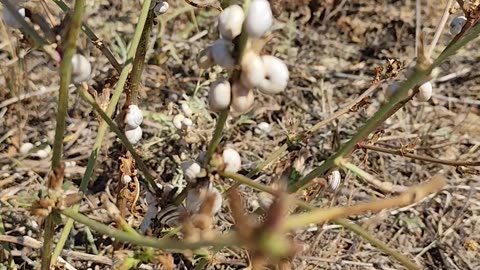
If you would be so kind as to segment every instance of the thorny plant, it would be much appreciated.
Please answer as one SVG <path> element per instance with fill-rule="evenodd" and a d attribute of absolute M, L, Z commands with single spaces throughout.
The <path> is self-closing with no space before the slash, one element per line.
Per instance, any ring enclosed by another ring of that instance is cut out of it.
<path fill-rule="evenodd" d="M 268 33 L 273 21 L 273 15 L 268 0 L 246 0 L 240 5 L 224 1 L 221 6 L 185 1 L 196 7 L 219 9 L 218 28 L 220 38 L 198 55 L 198 64 L 203 70 L 217 64 L 228 72 L 229 78 L 221 77 L 210 86 L 208 104 L 211 111 L 218 113 L 215 128 L 205 153 L 201 153 L 197 159 L 183 162 L 180 166 L 188 185 L 182 192 L 177 192 L 178 187 L 155 179 L 134 146 L 141 141 L 143 114 L 137 103 L 138 90 L 148 47 L 150 33 L 156 17 L 165 13 L 169 7 L 168 2 L 157 0 L 145 0 L 127 56 L 127 61 L 120 65 L 109 50 L 82 21 L 85 8 L 85 0 L 76 0 L 72 11 L 60 0 L 53 0 L 66 14 L 60 25 L 52 26 L 42 17 L 27 9 L 17 7 L 8 0 L 2 0 L 5 9 L 4 20 L 10 27 L 17 28 L 28 38 L 23 41 L 33 48 L 41 49 L 59 66 L 60 86 L 52 164 L 46 192 L 32 205 L 32 213 L 43 221 L 44 234 L 41 266 L 46 270 L 56 263 L 68 237 L 74 220 L 84 224 L 91 229 L 139 247 L 134 255 L 125 257 L 117 266 L 117 270 L 135 268 L 141 263 L 157 263 L 168 269 L 174 269 L 172 252 L 182 253 L 186 257 L 200 256 L 195 269 L 206 267 L 216 250 L 229 246 L 245 247 L 248 251 L 252 269 L 262 269 L 268 265 L 276 265 L 282 269 L 292 269 L 291 260 L 305 247 L 294 239 L 294 230 L 313 224 L 333 221 L 354 232 L 397 260 L 408 269 L 421 269 L 417 263 L 389 247 L 358 226 L 344 219 L 354 215 L 413 204 L 442 189 L 446 183 L 445 177 L 439 176 L 411 188 L 383 185 L 371 175 L 349 162 L 348 157 L 357 149 L 376 151 L 447 165 L 468 167 L 479 166 L 479 162 L 447 161 L 410 154 L 415 145 L 408 145 L 399 149 L 388 149 L 374 145 L 383 132 L 376 130 L 380 124 L 415 97 L 423 102 L 432 96 L 431 71 L 480 33 L 480 4 L 458 1 L 465 15 L 452 20 L 451 31 L 456 36 L 435 60 L 430 59 L 432 49 L 426 50 L 425 37 L 420 39 L 415 65 L 406 68 L 407 79 L 400 83 L 394 80 L 403 72 L 403 64 L 394 60 L 390 61 L 385 71 L 379 68 L 370 88 L 347 106 L 309 129 L 297 134 L 289 134 L 282 145 L 266 161 L 259 164 L 246 176 L 240 175 L 241 159 L 237 151 L 229 147 L 220 146 L 224 127 L 231 112 L 236 116 L 244 114 L 250 110 L 255 100 L 254 88 L 268 95 L 283 93 L 288 87 L 289 73 L 286 64 L 277 57 L 262 54 L 263 47 L 270 39 Z M 92 106 L 100 123 L 97 137 L 78 193 L 66 194 L 62 189 L 65 168 L 61 161 L 69 83 L 74 83 L 84 100 Z M 345 114 L 355 112 L 369 104 L 371 93 L 385 81 L 391 81 L 386 93 L 388 100 L 352 137 L 318 167 L 305 175 L 305 160 L 310 154 L 300 147 L 323 126 Z M 108 127 L 116 133 L 124 147 L 119 156 L 116 203 L 112 203 L 108 197 L 103 197 L 103 203 L 116 228 L 109 227 L 78 213 L 79 205 L 91 177 L 98 153 Z M 393 197 L 352 206 L 320 209 L 308 204 L 318 188 L 336 189 L 342 181 L 338 168 L 343 168 L 378 186 L 380 190 L 403 194 Z M 177 228 L 163 238 L 142 235 L 124 220 L 129 214 L 137 217 L 136 204 L 140 196 L 141 180 L 138 169 L 142 172 L 154 198 L 162 209 L 159 215 L 160 225 Z M 81 29 L 102 52 L 120 75 L 107 81 L 101 92 L 88 85 L 92 66 L 84 56 L 76 52 L 79 33 Z M 231 232 L 222 235 L 215 230 L 215 217 L 223 205 L 221 190 L 228 178 L 237 183 L 226 192 L 235 225 Z M 238 185 L 247 185 L 261 191 L 260 208 L 261 218 L 246 212 L 242 197 L 238 191 Z M 278 164 L 272 186 L 266 186 L 248 178 L 259 174 L 267 166 L 285 154 L 289 157 Z M 184 113 L 174 117 L 173 123 L 181 136 L 187 136 L 193 125 L 185 107 Z M 55 230 L 62 214 L 69 218 L 52 255 Z M 126 97 L 124 106 L 117 106 L 122 92 Z M 436 31 L 441 32 L 446 20 L 445 16 Z M 39 28 L 43 35 L 37 34 Z"/>

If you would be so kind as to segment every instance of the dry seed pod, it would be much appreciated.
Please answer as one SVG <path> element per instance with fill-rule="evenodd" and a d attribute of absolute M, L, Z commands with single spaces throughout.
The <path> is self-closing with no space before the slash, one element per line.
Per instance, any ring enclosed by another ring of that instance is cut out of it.
<path fill-rule="evenodd" d="M 133 105 L 129 105 L 125 118 L 126 130 L 136 129 L 136 128 L 140 126 L 143 121 L 143 116 L 142 112 L 137 105 L 131 104 Z"/>
<path fill-rule="evenodd" d="M 169 6 L 168 2 L 164 1 L 160 1 L 162 2 L 157 3 L 154 7 L 153 11 L 155 16 L 158 16 L 162 14 L 166 13 L 169 8 Z"/>
<path fill-rule="evenodd" d="M 21 26 L 20 22 L 18 22 L 10 11 L 6 8 L 4 8 L 3 15 L 3 19 L 6 25 L 10 26 L 10 27 L 18 29 L 22 27 Z M 25 8 L 19 8 L 18 11 L 19 15 L 25 18 Z"/>
<path fill-rule="evenodd" d="M 286 88 L 288 83 L 289 77 L 289 72 L 287 67 L 285 63 L 280 59 L 274 56 L 264 55 L 262 58 L 265 70 L 265 78 L 261 83 L 259 87 L 260 91 L 266 94 L 277 94 L 283 92 Z"/>
<path fill-rule="evenodd" d="M 180 129 L 182 129 L 182 122 L 185 118 L 186 117 L 182 114 L 178 114 L 176 115 L 175 115 L 172 121 L 175 127 L 175 128 Z"/>
<path fill-rule="evenodd" d="M 265 73 L 265 69 L 264 64 L 261 57 L 256 53 L 252 51 L 247 51 L 242 58 L 241 69 L 242 69 L 241 74 L 241 81 L 246 87 L 251 88 L 259 87 L 265 79 L 266 74 Z"/>
<path fill-rule="evenodd" d="M 180 166 L 183 172 L 185 179 L 190 182 L 195 182 L 195 180 L 197 176 L 201 171 L 201 167 L 199 163 L 198 163 L 194 161 L 190 160 L 188 161 L 182 162 Z"/>
<path fill-rule="evenodd" d="M 428 82 L 426 82 L 419 87 L 419 90 L 417 94 L 417 99 L 420 101 L 427 101 L 431 98 L 433 90 L 432 84 L 429 80 Z"/>
<path fill-rule="evenodd" d="M 216 214 L 221 208 L 222 204 L 222 197 L 220 191 L 216 188 L 215 188 L 210 183 L 208 187 L 199 188 L 199 187 L 188 190 L 187 196 L 185 200 L 185 205 L 186 209 L 193 213 L 198 213 L 200 209 L 208 194 L 212 193 L 215 197 L 212 209 L 211 214 L 212 215 Z"/>
<path fill-rule="evenodd" d="M 254 101 L 254 95 L 252 90 L 247 88 L 239 81 L 238 81 L 233 84 L 232 89 L 232 97 L 231 106 L 233 110 L 239 113 L 245 113 L 251 109 L 253 105 Z"/>
<path fill-rule="evenodd" d="M 223 39 L 232 40 L 239 35 L 241 32 L 244 19 L 244 14 L 243 10 L 240 6 L 235 4 L 228 7 L 221 12 L 218 18 L 218 27 L 220 35 Z"/>
<path fill-rule="evenodd" d="M 212 50 L 210 46 L 201 51 L 198 56 L 197 58 L 197 62 L 198 66 L 202 69 L 206 69 L 209 68 L 215 64 L 215 62 L 212 55 Z"/>
<path fill-rule="evenodd" d="M 235 60 L 233 57 L 231 52 L 233 48 L 233 43 L 229 41 L 221 39 L 220 39 L 216 41 L 215 42 L 210 48 L 212 57 L 215 63 L 220 66 L 228 70 L 230 70 L 234 68 L 235 64 Z"/>
<path fill-rule="evenodd" d="M 467 20 L 465 16 L 457 16 L 451 21 L 450 26 L 450 33 L 453 35 L 458 35 L 461 31 Z"/>
<path fill-rule="evenodd" d="M 229 81 L 224 79 L 217 79 L 211 86 L 208 95 L 209 108 L 213 111 L 220 111 L 228 108 L 230 104 L 231 98 L 231 89 Z"/>
<path fill-rule="evenodd" d="M 235 150 L 231 148 L 227 148 L 223 150 L 222 156 L 225 166 L 225 171 L 228 171 L 236 173 L 237 172 L 241 169 L 241 158 L 238 152 Z"/>
<path fill-rule="evenodd" d="M 74 54 L 72 58 L 72 79 L 73 83 L 78 84 L 79 84 L 88 80 L 89 80 L 91 72 L 91 66 L 90 62 L 86 59 L 86 57 L 80 54 Z"/>
<path fill-rule="evenodd" d="M 125 134 L 128 140 L 131 144 L 135 144 L 139 142 L 142 137 L 142 130 L 140 126 L 138 126 L 138 127 L 134 129 L 128 130 L 125 131 Z"/>
<path fill-rule="evenodd" d="M 341 175 L 339 171 L 337 170 L 335 170 L 331 172 L 331 173 L 328 177 L 328 184 L 331 190 L 335 191 L 336 190 L 337 190 L 341 183 Z"/>
<path fill-rule="evenodd" d="M 269 1 L 265 0 L 253 0 L 250 5 L 247 17 L 246 16 L 245 27 L 246 31 L 249 37 L 254 38 L 258 38 L 264 35 L 270 28 L 272 24 L 273 20 L 273 16 Z"/>

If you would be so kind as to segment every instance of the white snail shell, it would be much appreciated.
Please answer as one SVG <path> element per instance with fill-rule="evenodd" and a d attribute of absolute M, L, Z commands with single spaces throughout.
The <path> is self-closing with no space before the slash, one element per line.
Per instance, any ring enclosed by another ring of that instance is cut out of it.
<path fill-rule="evenodd" d="M 239 81 L 238 81 L 233 84 L 232 89 L 232 95 L 231 108 L 238 113 L 245 113 L 251 109 L 254 103 L 254 94 L 252 90 L 248 88 L 247 88 Z"/>
<path fill-rule="evenodd" d="M 209 68 L 215 64 L 215 62 L 212 56 L 212 48 L 209 46 L 201 51 L 197 57 L 197 62 L 198 66 L 202 69 L 206 69 Z"/>
<path fill-rule="evenodd" d="M 131 104 L 133 105 L 129 105 L 125 118 L 126 130 L 134 129 L 140 126 L 143 121 L 143 116 L 142 112 L 137 105 Z"/>
<path fill-rule="evenodd" d="M 185 205 L 186 209 L 193 213 L 198 213 L 200 210 L 200 208 L 209 193 L 213 194 L 215 197 L 211 213 L 209 214 L 213 215 L 217 213 L 221 209 L 222 203 L 222 197 L 220 191 L 209 183 L 209 187 L 205 188 L 194 188 L 189 190 L 185 201 Z"/>
<path fill-rule="evenodd" d="M 225 171 L 228 171 L 236 173 L 237 172 L 241 169 L 241 158 L 238 152 L 235 150 L 231 148 L 227 148 L 223 150 L 222 156 L 225 166 Z"/>
<path fill-rule="evenodd" d="M 22 154 L 26 154 L 30 152 L 34 147 L 35 146 L 31 143 L 29 142 L 25 142 L 27 143 L 22 144 L 19 149 L 19 152 Z"/>
<path fill-rule="evenodd" d="M 138 126 L 138 127 L 134 129 L 128 130 L 125 131 L 125 135 L 130 143 L 133 144 L 135 144 L 139 142 L 142 137 L 142 130 L 140 126 Z"/>
<path fill-rule="evenodd" d="M 91 71 L 91 66 L 90 62 L 86 59 L 86 57 L 80 54 L 74 54 L 72 58 L 72 79 L 73 83 L 78 84 L 89 80 L 90 79 Z"/>
<path fill-rule="evenodd" d="M 182 114 L 178 114 L 176 115 L 175 115 L 172 121 L 175 127 L 175 128 L 180 129 L 182 129 L 182 122 L 185 118 L 186 117 Z"/>
<path fill-rule="evenodd" d="M 243 10 L 240 6 L 235 4 L 228 7 L 221 12 L 218 18 L 218 27 L 220 35 L 223 39 L 232 40 L 240 34 L 242 30 L 243 20 L 244 22 L 245 16 Z"/>
<path fill-rule="evenodd" d="M 335 170 L 331 172 L 331 173 L 328 177 L 328 184 L 330 189 L 334 191 L 337 190 L 341 183 L 341 175 L 339 171 L 337 170 Z"/>
<path fill-rule="evenodd" d="M 461 31 L 467 20 L 468 19 L 464 16 L 457 16 L 451 21 L 450 26 L 450 33 L 453 35 L 458 35 Z"/>
<path fill-rule="evenodd" d="M 420 101 L 427 101 L 431 98 L 433 90 L 432 83 L 429 81 L 424 83 L 419 87 L 419 90 L 417 94 L 417 99 Z"/>
<path fill-rule="evenodd" d="M 245 29 L 249 37 L 253 38 L 257 38 L 263 36 L 270 28 L 272 24 L 273 20 L 273 16 L 270 5 L 269 1 L 265 0 L 253 0 L 250 4 L 248 14 L 246 18 L 245 25 Z"/>
<path fill-rule="evenodd" d="M 4 22 L 9 26 L 17 29 L 21 28 L 21 26 L 20 22 L 17 21 L 13 15 L 8 9 L 4 7 L 3 16 Z M 18 12 L 21 17 L 25 17 L 25 8 L 22 8 L 18 9 Z"/>
<path fill-rule="evenodd" d="M 201 167 L 200 164 L 192 160 L 182 162 L 180 166 L 182 170 L 184 176 L 186 180 L 190 182 L 194 182 L 197 176 L 201 171 Z"/>
<path fill-rule="evenodd" d="M 186 115 L 188 117 L 192 115 L 193 113 L 192 109 L 190 107 L 187 103 L 182 103 L 181 105 L 181 109 L 185 116 Z"/>
<path fill-rule="evenodd" d="M 193 121 L 192 120 L 188 118 L 184 118 L 181 122 L 182 127 L 183 129 L 187 129 L 193 125 Z"/>
<path fill-rule="evenodd" d="M 255 130 L 255 133 L 258 134 L 269 134 L 271 130 L 271 125 L 269 123 L 265 122 L 262 122 L 258 124 Z"/>
<path fill-rule="evenodd" d="M 233 43 L 229 41 L 221 39 L 218 39 L 210 48 L 212 57 L 215 63 L 220 66 L 228 70 L 232 70 L 234 68 L 235 64 L 235 60 L 232 55 Z"/>
<path fill-rule="evenodd" d="M 241 72 L 241 80 L 243 84 L 248 88 L 252 88 L 259 87 L 265 79 L 266 74 L 265 73 L 265 69 L 264 64 L 261 57 L 256 53 L 252 51 L 248 51 L 242 58 L 241 67 L 242 71 Z"/>
<path fill-rule="evenodd" d="M 218 79 L 211 85 L 209 90 L 208 97 L 209 106 L 210 110 L 215 111 L 220 111 L 228 108 L 230 104 L 231 98 L 231 89 L 229 81 L 224 79 Z"/>
<path fill-rule="evenodd" d="M 168 2 L 164 1 L 160 1 L 162 2 L 157 3 L 154 7 L 153 11 L 155 16 L 158 16 L 167 12 L 169 8 L 169 6 Z"/>
<path fill-rule="evenodd" d="M 289 77 L 289 73 L 288 68 L 284 62 L 280 59 L 274 56 L 265 55 L 261 57 L 264 65 L 265 72 L 265 76 L 259 87 L 260 91 L 266 94 L 277 94 L 283 92 L 286 88 L 288 84 Z"/>

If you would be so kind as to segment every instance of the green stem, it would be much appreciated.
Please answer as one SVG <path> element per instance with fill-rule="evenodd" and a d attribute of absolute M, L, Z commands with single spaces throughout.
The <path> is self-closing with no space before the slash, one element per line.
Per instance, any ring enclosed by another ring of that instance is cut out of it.
<path fill-rule="evenodd" d="M 348 142 L 343 145 L 339 150 L 325 161 L 322 165 L 311 172 L 294 184 L 289 187 L 289 192 L 295 192 L 302 188 L 315 178 L 323 174 L 333 166 L 336 159 L 341 158 L 349 153 L 355 148 L 357 143 L 363 139 L 387 118 L 401 108 L 402 102 L 408 91 L 416 85 L 420 84 L 434 68 L 438 66 L 446 60 L 450 56 L 456 53 L 457 50 L 477 37 L 480 32 L 480 24 L 477 24 L 461 39 L 449 44 L 447 47 L 431 65 L 425 69 L 422 70 L 418 68 L 415 71 L 400 87 L 398 91 L 391 97 L 390 101 L 381 107 L 374 116 L 367 121 Z"/>
<path fill-rule="evenodd" d="M 229 110 L 228 108 L 222 111 L 221 111 L 218 117 L 212 139 L 211 140 L 208 147 L 205 159 L 204 160 L 204 167 L 208 165 L 209 162 L 220 142 L 222 138 L 222 135 L 224 127 L 228 117 Z"/>
<path fill-rule="evenodd" d="M 137 104 L 138 89 L 140 84 L 141 76 L 143 71 L 148 44 L 150 31 L 153 24 L 154 16 L 153 10 L 150 10 L 144 27 L 141 36 L 139 45 L 134 58 L 133 67 L 129 77 L 129 81 L 128 81 L 124 90 L 126 95 L 125 108 L 132 104 Z"/>
<path fill-rule="evenodd" d="M 216 150 L 221 140 L 223 131 L 229 112 L 229 108 L 228 108 L 220 112 L 215 128 L 213 136 L 208 146 L 206 156 L 204 160 L 204 167 L 208 165 L 213 154 Z M 246 48 L 248 44 L 248 36 L 244 28 L 237 42 L 235 45 L 234 54 L 236 57 L 237 63 L 240 63 L 243 56 Z M 244 0 L 244 13 L 247 15 L 250 3 L 250 0 Z M 237 80 L 241 73 L 237 70 L 232 73 L 230 77 L 233 80 Z"/>
<path fill-rule="evenodd" d="M 203 240 L 195 242 L 173 240 L 168 238 L 163 238 L 159 239 L 157 238 L 138 235 L 133 235 L 129 233 L 116 229 L 93 220 L 79 213 L 70 207 L 61 211 L 62 214 L 78 222 L 87 226 L 93 230 L 114 238 L 119 241 L 130 243 L 142 247 L 149 247 L 176 252 L 187 250 L 195 250 L 204 247 L 224 248 L 223 247 L 238 245 L 241 241 L 237 237 L 231 234 L 223 236 L 219 236 L 215 237 L 215 240 Z"/>
<path fill-rule="evenodd" d="M 83 23 L 82 25 L 82 29 L 83 31 L 91 41 L 105 56 L 118 73 L 122 72 L 122 67 L 118 62 L 109 49 L 104 45 L 103 41 L 99 39 L 93 31 L 89 28 L 87 24 Z M 61 0 L 51 0 L 56 3 L 56 5 L 66 13 L 68 13 L 70 10 L 66 3 Z"/>
<path fill-rule="evenodd" d="M 359 236 L 365 240 L 378 248 L 387 254 L 393 257 L 399 261 L 403 265 L 410 269 L 419 269 L 414 262 L 410 260 L 405 256 L 401 254 L 394 249 L 390 248 L 387 244 L 376 238 L 367 231 L 361 227 L 357 225 L 352 223 L 345 219 L 335 219 L 334 222 L 355 233 Z M 230 178 L 239 183 L 247 185 L 255 189 L 275 195 L 276 191 L 269 187 L 260 183 L 255 182 L 249 178 L 245 176 L 235 173 L 224 171 L 219 174 L 223 177 Z M 297 199 L 293 199 L 294 203 L 300 207 L 308 211 L 316 210 L 316 208 L 303 201 Z"/>
<path fill-rule="evenodd" d="M 123 68 L 109 104 L 106 110 L 106 114 L 109 118 L 113 115 L 121 95 L 129 73 L 132 67 L 132 61 L 138 46 L 143 28 L 145 24 L 149 9 L 151 4 L 151 0 L 144 0 L 141 12 L 129 50 L 127 53 L 127 60 Z M 88 160 L 87 166 L 79 187 L 79 191 L 84 192 L 88 185 L 90 179 L 93 173 L 93 171 L 99 151 L 108 128 L 108 124 L 104 121 L 102 121 L 99 126 L 96 139 L 94 143 L 93 148 Z M 73 225 L 73 220 L 69 219 L 66 223 L 59 242 L 56 247 L 53 255 L 55 259 L 59 256 L 67 239 Z M 73 209 L 78 212 L 79 205 L 75 205 Z M 152 188 L 159 189 L 156 185 Z"/>
<path fill-rule="evenodd" d="M 66 41 L 64 45 L 64 52 L 60 68 L 60 84 L 57 115 L 56 120 L 56 127 L 54 141 L 53 145 L 52 170 L 54 172 L 61 168 L 61 162 L 63 146 L 63 141 L 65 129 L 65 121 L 67 113 L 68 103 L 68 89 L 71 81 L 72 69 L 71 59 L 76 52 L 76 43 L 79 35 L 82 17 L 85 11 L 85 0 L 76 0 L 74 10 L 70 27 Z M 44 240 L 42 252 L 41 270 L 49 270 L 51 265 L 51 251 L 55 227 L 55 222 L 52 212 L 46 218 L 44 233 Z M 49 183 L 48 185 L 50 189 L 57 189 L 61 188 L 61 181 L 58 181 L 57 176 L 49 178 Z"/>

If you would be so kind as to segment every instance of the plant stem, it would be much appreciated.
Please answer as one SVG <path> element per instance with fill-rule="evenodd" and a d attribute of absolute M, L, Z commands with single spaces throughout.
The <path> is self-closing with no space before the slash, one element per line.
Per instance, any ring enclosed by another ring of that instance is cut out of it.
<path fill-rule="evenodd" d="M 443 160 L 430 157 L 426 156 L 421 156 L 402 152 L 401 149 L 391 149 L 377 146 L 373 145 L 363 144 L 358 144 L 358 148 L 362 148 L 384 153 L 407 157 L 412 159 L 424 161 L 433 163 L 446 165 L 451 166 L 480 166 L 480 161 L 474 162 L 476 161 L 463 161 Z"/>
<path fill-rule="evenodd" d="M 336 219 L 332 221 L 355 233 L 359 236 L 365 240 L 378 248 L 387 254 L 393 257 L 405 266 L 410 269 L 418 269 L 411 266 L 417 265 L 411 261 L 405 256 L 401 254 L 394 249 L 390 248 L 387 244 L 376 238 L 367 231 L 361 227 L 357 225 L 352 223 L 345 219 Z M 226 171 L 219 173 L 223 177 L 230 178 L 239 183 L 247 185 L 255 189 L 275 195 L 278 192 L 267 186 L 260 183 L 255 182 L 247 177 L 239 174 Z M 305 202 L 297 199 L 291 200 L 300 207 L 308 211 L 316 210 L 316 208 Z"/>
<path fill-rule="evenodd" d="M 67 113 L 68 103 L 68 89 L 71 81 L 72 69 L 71 59 L 76 52 L 76 43 L 79 35 L 82 18 L 85 11 L 85 0 L 76 0 L 70 27 L 68 33 L 66 42 L 63 44 L 64 48 L 64 52 L 60 68 L 60 84 L 58 104 L 58 109 L 56 119 L 56 126 L 53 146 L 52 167 L 52 172 L 56 173 L 62 166 L 61 162 L 63 146 L 63 141 L 65 129 L 65 121 Z M 53 241 L 55 226 L 54 218 L 51 212 L 46 218 L 44 232 L 44 240 L 42 252 L 41 270 L 49 270 L 51 265 L 51 248 Z M 57 178 L 57 176 L 49 177 L 49 189 L 57 189 L 61 188 L 62 181 L 55 181 L 55 185 L 51 183 L 53 178 Z"/>
<path fill-rule="evenodd" d="M 208 165 L 212 156 L 219 144 L 221 140 L 223 131 L 229 112 L 229 108 L 221 111 L 217 120 L 213 136 L 208 146 L 206 155 L 203 164 L 205 168 Z M 245 52 L 245 50 L 248 44 L 248 36 L 245 30 L 245 26 L 243 26 L 242 32 L 239 38 L 237 43 L 235 45 L 234 54 L 236 57 L 237 63 L 241 63 L 241 60 Z M 234 71 L 229 78 L 232 80 L 236 80 L 240 75 L 240 71 Z M 244 0 L 244 13 L 247 14 L 249 9 L 250 0 Z"/>
<path fill-rule="evenodd" d="M 142 8 L 129 51 L 127 53 L 127 60 L 123 68 L 109 104 L 106 110 L 106 115 L 110 117 L 112 116 L 115 110 L 122 92 L 129 73 L 132 67 L 132 59 L 137 49 L 150 6 L 152 0 L 144 0 Z M 94 143 L 93 148 L 88 160 L 87 166 L 79 187 L 79 191 L 84 192 L 88 185 L 90 179 L 93 173 L 93 171 L 99 151 L 108 128 L 108 124 L 104 121 L 102 121 L 99 126 L 96 139 Z M 55 249 L 53 256 L 56 259 L 60 254 L 67 239 L 73 225 L 73 219 L 68 219 L 61 236 L 60 240 Z M 73 207 L 73 211 L 78 211 L 79 205 Z M 152 188 L 157 188 L 156 185 Z"/>
<path fill-rule="evenodd" d="M 231 234 L 223 236 L 217 236 L 213 241 L 205 240 L 195 242 L 181 241 L 173 240 L 169 238 L 164 238 L 160 239 L 152 237 L 148 237 L 139 235 L 135 235 L 116 229 L 93 220 L 79 213 L 70 207 L 61 211 L 62 214 L 78 222 L 87 226 L 91 229 L 114 238 L 120 241 L 125 242 L 144 247 L 150 247 L 163 250 L 168 250 L 174 252 L 188 250 L 195 250 L 204 247 L 209 247 L 220 248 L 237 245 L 240 243 L 240 239 Z"/>
<path fill-rule="evenodd" d="M 377 212 L 384 209 L 404 206 L 418 202 L 430 194 L 440 191 L 446 184 L 446 180 L 443 176 L 437 175 L 430 180 L 417 186 L 411 187 L 404 193 L 400 195 L 385 199 L 377 200 L 346 207 L 336 207 L 325 209 L 316 209 L 309 212 L 290 216 L 283 224 L 283 229 L 294 229 L 306 226 L 313 223 L 315 224 L 322 223 L 327 221 L 365 213 L 366 212 Z"/>
<path fill-rule="evenodd" d="M 118 62 L 109 49 L 104 45 L 103 41 L 98 38 L 94 32 L 90 29 L 86 23 L 82 23 L 82 29 L 83 31 L 91 41 L 105 56 L 118 73 L 122 72 L 122 67 Z M 70 11 L 69 7 L 66 4 L 66 3 L 61 0 L 51 0 L 56 3 L 59 8 L 66 13 Z"/>
<path fill-rule="evenodd" d="M 137 103 L 136 98 L 137 100 L 138 90 L 145 61 L 145 58 L 148 46 L 149 36 L 153 22 L 154 16 L 153 10 L 150 10 L 145 23 L 137 50 L 134 58 L 132 70 L 129 76 L 129 79 L 124 90 L 126 97 L 124 108 L 127 108 L 129 105 Z"/>
<path fill-rule="evenodd" d="M 208 147 L 205 159 L 204 160 L 204 167 L 207 166 L 212 156 L 219 144 L 222 138 L 222 135 L 224 127 L 228 117 L 229 110 L 228 108 L 222 111 L 221 111 L 218 117 L 212 139 L 211 140 Z"/>

